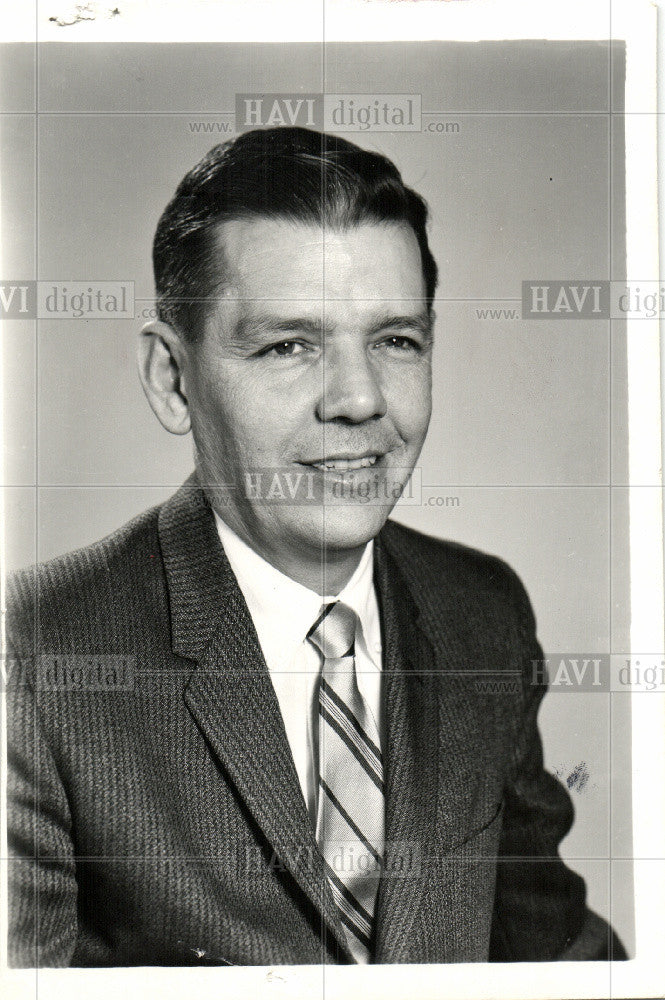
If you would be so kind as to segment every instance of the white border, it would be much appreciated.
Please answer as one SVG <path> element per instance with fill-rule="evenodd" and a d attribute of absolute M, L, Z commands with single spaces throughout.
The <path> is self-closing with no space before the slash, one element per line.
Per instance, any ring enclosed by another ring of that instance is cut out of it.
<path fill-rule="evenodd" d="M 61 28 L 49 18 L 74 8 L 76 0 L 37 0 L 36 4 L 3 0 L 2 41 L 129 42 L 236 42 L 325 41 L 448 40 L 466 41 L 527 38 L 558 39 L 600 39 L 625 37 L 622 18 L 626 17 L 626 29 L 636 38 L 636 22 L 643 22 L 647 0 L 560 0 L 549 9 L 530 0 L 324 0 L 318 3 L 307 0 L 105 0 L 91 0 L 97 18 Z M 116 5 L 122 14 L 116 18 L 107 15 Z"/>
<path fill-rule="evenodd" d="M 639 0 L 561 0 L 547 8 L 530 0 L 333 0 L 320 6 L 306 0 L 224 0 L 183 3 L 178 0 L 117 0 L 125 17 L 83 22 L 63 30 L 47 20 L 61 9 L 57 0 L 38 3 L 38 31 L 33 6 L 11 3 L 3 13 L 3 41 L 209 41 L 356 41 L 361 40 L 626 39 L 628 56 L 626 90 L 627 257 L 628 279 L 638 281 L 657 277 L 656 162 L 656 5 Z M 40 970 L 37 984 L 34 971 L 3 973 L 6 996 L 34 996 L 38 984 L 40 997 L 115 997 L 119 989 L 153 997 L 218 996 L 341 997 L 467 998 L 647 997 L 665 993 L 661 954 L 665 928 L 665 866 L 663 840 L 665 825 L 665 773 L 662 742 L 665 698 L 633 697 L 634 829 L 637 958 L 629 963 L 566 963 L 503 965 L 396 966 L 365 968 L 325 967 L 303 967 L 270 969 L 176 970 Z M 660 419 L 660 358 L 657 321 L 628 322 L 628 358 L 631 552 L 632 650 L 661 651 L 663 647 L 662 498 Z"/>

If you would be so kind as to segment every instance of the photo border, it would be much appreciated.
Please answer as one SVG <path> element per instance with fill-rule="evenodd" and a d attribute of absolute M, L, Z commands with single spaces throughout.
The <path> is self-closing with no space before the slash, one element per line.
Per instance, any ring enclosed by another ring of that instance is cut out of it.
<path fill-rule="evenodd" d="M 53 5 L 9 13 L 4 41 L 157 42 L 210 41 L 223 27 L 224 41 L 475 41 L 533 39 L 560 40 L 625 40 L 627 61 L 625 90 L 627 262 L 628 283 L 658 279 L 656 45 L 657 8 L 644 0 L 594 0 L 581 6 L 566 0 L 546 9 L 516 0 L 337 0 L 316 6 L 298 0 L 269 4 L 234 0 L 218 10 L 213 23 L 190 17 L 185 25 L 175 16 L 180 7 L 197 10 L 196 4 L 165 3 L 158 20 L 83 22 L 77 37 L 65 36 L 47 19 Z M 219 996 L 222 975 L 224 996 L 333 997 L 444 997 L 451 1000 L 495 998 L 650 997 L 665 990 L 660 960 L 665 922 L 665 755 L 661 736 L 665 728 L 665 698 L 632 694 L 633 823 L 636 959 L 617 963 L 518 963 L 508 964 L 341 967 L 334 966 L 202 969 L 2 970 L 2 982 L 8 996 L 70 997 L 115 997 L 120 990 L 144 991 L 148 996 L 181 997 L 183 990 L 203 998 Z M 627 321 L 628 364 L 631 656 L 663 656 L 662 474 L 660 324 L 658 318 Z M 0 894 L 6 902 L 6 874 L 3 870 Z M 3 932 L 1 961 L 6 967 L 6 945 Z"/>

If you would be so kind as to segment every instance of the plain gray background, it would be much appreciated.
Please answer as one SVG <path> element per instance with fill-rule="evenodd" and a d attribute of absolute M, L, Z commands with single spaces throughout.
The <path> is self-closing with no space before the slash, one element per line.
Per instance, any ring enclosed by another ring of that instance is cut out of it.
<path fill-rule="evenodd" d="M 460 131 L 350 135 L 351 139 L 393 157 L 407 182 L 427 198 L 432 214 L 431 245 L 441 271 L 437 308 L 433 421 L 420 463 L 424 499 L 457 496 L 460 505 L 399 507 L 395 516 L 424 532 L 465 542 L 504 557 L 520 574 L 533 600 L 542 644 L 550 656 L 629 651 L 626 364 L 624 329 L 617 323 L 479 319 L 477 308 L 520 309 L 521 281 L 530 279 L 619 280 L 624 276 L 623 49 L 589 41 L 291 45 L 83 45 L 5 46 L 2 63 L 3 278 L 135 282 L 137 320 L 4 322 L 7 556 L 9 570 L 94 541 L 172 492 L 191 471 L 191 440 L 168 437 L 151 414 L 135 374 L 135 340 L 153 296 L 150 250 L 156 220 L 184 172 L 225 135 L 192 131 L 193 122 L 232 122 L 235 92 L 421 93 L 424 122 L 458 122 Z M 630 792 L 630 713 L 628 694 L 549 695 L 540 714 L 547 765 L 564 780 L 582 763 L 589 780 L 570 789 L 578 818 L 561 851 L 587 879 L 590 905 L 611 919 L 629 949 L 633 942 Z"/>

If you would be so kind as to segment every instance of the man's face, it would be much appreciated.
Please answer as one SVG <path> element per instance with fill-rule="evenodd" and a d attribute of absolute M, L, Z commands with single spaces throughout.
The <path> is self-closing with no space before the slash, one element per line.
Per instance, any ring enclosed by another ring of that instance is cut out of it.
<path fill-rule="evenodd" d="M 431 407 L 431 341 L 419 247 L 411 227 L 392 224 L 364 224 L 342 231 L 270 218 L 227 222 L 219 226 L 220 272 L 225 278 L 219 301 L 210 308 L 199 342 L 187 348 L 185 384 L 201 477 L 216 510 L 241 537 L 276 566 L 287 566 L 295 560 L 319 561 L 359 548 L 379 532 L 415 464 L 427 430 Z"/>

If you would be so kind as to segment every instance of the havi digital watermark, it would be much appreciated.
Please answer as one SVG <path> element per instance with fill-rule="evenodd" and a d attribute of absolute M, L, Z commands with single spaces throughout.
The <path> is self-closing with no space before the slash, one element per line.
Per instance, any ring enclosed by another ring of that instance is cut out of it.
<path fill-rule="evenodd" d="M 95 320 L 134 319 L 134 283 L 130 281 L 29 281 L 15 280 L 0 282 L 0 319 L 24 320 L 75 319 Z"/>

